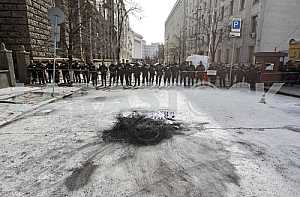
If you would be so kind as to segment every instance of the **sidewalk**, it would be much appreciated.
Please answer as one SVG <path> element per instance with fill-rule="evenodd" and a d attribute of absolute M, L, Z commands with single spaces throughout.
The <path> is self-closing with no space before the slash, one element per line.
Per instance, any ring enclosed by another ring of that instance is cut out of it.
<path fill-rule="evenodd" d="M 41 88 L 31 87 L 16 87 L 10 88 L 0 89 L 0 128 L 12 122 L 22 118 L 27 115 L 33 112 L 37 109 L 48 104 L 64 98 L 69 96 L 78 91 L 82 89 L 78 87 L 55 87 L 54 97 L 51 96 L 52 91 L 52 87 L 45 87 Z"/>

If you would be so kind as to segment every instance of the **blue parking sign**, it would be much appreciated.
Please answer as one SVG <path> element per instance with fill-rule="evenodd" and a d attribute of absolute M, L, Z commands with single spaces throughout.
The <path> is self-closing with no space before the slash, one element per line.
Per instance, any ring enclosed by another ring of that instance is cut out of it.
<path fill-rule="evenodd" d="M 241 18 L 233 18 L 232 23 L 232 30 L 230 31 L 235 32 L 236 32 L 240 33 L 241 31 Z"/>

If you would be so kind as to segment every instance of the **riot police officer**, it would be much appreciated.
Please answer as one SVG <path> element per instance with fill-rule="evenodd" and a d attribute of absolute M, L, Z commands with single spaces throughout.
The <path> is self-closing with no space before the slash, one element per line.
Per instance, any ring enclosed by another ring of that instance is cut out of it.
<path fill-rule="evenodd" d="M 132 70 L 131 65 L 130 65 L 128 60 L 126 60 L 125 69 L 125 78 L 126 84 L 127 86 L 131 86 L 132 84 L 131 85 L 132 75 Z"/>
<path fill-rule="evenodd" d="M 178 85 L 179 73 L 179 68 L 177 64 L 175 64 L 171 66 L 172 80 L 172 85 L 174 86 L 176 82 L 176 85 Z"/>
<path fill-rule="evenodd" d="M 136 63 L 133 69 L 134 74 L 135 84 L 134 86 L 138 86 L 136 85 L 140 86 L 140 80 L 141 72 L 141 68 L 139 64 L 137 63 Z"/>
<path fill-rule="evenodd" d="M 154 83 L 155 71 L 155 67 L 152 65 L 150 65 L 149 69 L 150 79 L 149 77 L 149 82 L 152 86 Z"/>
<path fill-rule="evenodd" d="M 103 61 L 102 64 L 99 68 L 99 70 L 101 74 L 101 86 L 105 86 L 106 88 L 107 84 L 106 81 L 107 77 L 107 73 L 108 69 L 104 63 Z"/>
<path fill-rule="evenodd" d="M 165 86 L 169 86 L 171 82 L 171 77 L 172 73 L 171 72 L 170 65 L 166 65 L 164 68 L 164 84 Z"/>
<path fill-rule="evenodd" d="M 157 64 L 155 69 L 156 71 L 156 86 L 160 86 L 161 84 L 161 82 L 163 74 L 163 68 L 161 64 L 159 62 L 158 66 Z"/>

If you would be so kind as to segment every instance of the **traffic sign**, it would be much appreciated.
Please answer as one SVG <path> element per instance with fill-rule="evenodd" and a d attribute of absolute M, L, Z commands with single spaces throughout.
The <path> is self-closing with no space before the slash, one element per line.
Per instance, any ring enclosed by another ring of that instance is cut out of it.
<path fill-rule="evenodd" d="M 230 37 L 234 38 L 235 37 L 240 37 L 241 35 L 241 33 L 237 32 L 230 32 Z"/>
<path fill-rule="evenodd" d="M 232 19 L 231 28 L 231 32 L 233 32 L 240 33 L 241 31 L 242 22 L 241 18 L 234 18 Z"/>

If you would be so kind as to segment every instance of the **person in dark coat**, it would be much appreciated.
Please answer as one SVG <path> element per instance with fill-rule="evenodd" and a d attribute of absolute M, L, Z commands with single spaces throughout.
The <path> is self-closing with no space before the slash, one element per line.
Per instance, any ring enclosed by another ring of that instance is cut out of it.
<path fill-rule="evenodd" d="M 237 83 L 241 83 L 244 82 L 245 73 L 244 72 L 245 65 L 241 65 L 243 66 L 239 66 L 237 69 L 236 73 L 237 79 Z"/>
<path fill-rule="evenodd" d="M 251 91 L 255 91 L 256 89 L 256 85 L 258 73 L 254 65 L 252 65 L 251 64 L 250 69 L 247 75 L 249 77 L 247 77 L 249 81 L 250 85 L 250 89 Z"/>
<path fill-rule="evenodd" d="M 70 83 L 69 71 L 69 67 L 67 62 L 65 61 L 63 61 L 63 63 L 61 65 L 62 72 L 63 78 L 64 83 L 66 84 Z"/>
<path fill-rule="evenodd" d="M 58 83 L 56 84 L 60 83 L 60 65 L 57 61 L 55 64 L 55 80 L 54 78 L 55 82 L 56 83 Z"/>
<path fill-rule="evenodd" d="M 160 86 L 161 84 L 161 82 L 163 74 L 163 67 L 159 62 L 158 66 L 157 64 L 155 68 L 156 74 L 156 86 Z"/>
<path fill-rule="evenodd" d="M 188 74 L 187 73 L 187 67 L 186 62 L 184 63 L 182 63 L 179 68 L 180 72 L 180 85 L 184 84 L 182 85 L 186 86 L 187 85 L 186 80 Z"/>
<path fill-rule="evenodd" d="M 195 71 L 196 71 L 195 75 L 196 81 L 196 85 L 198 85 L 200 80 L 200 85 L 202 86 L 203 84 L 204 77 L 205 67 L 202 62 L 202 61 L 199 62 L 201 63 L 197 66 Z"/>
<path fill-rule="evenodd" d="M 91 63 L 90 62 L 89 69 L 90 67 L 91 79 L 94 87 L 96 87 L 98 84 L 98 71 L 95 64 Z"/>
<path fill-rule="evenodd" d="M 72 66 L 74 70 L 75 82 L 77 83 L 81 83 L 81 67 L 78 61 L 76 61 Z"/>
<path fill-rule="evenodd" d="M 90 80 L 90 67 L 89 69 L 90 65 L 91 64 L 82 64 L 82 70 L 84 82 L 85 83 L 89 84 Z"/>
<path fill-rule="evenodd" d="M 51 83 L 53 79 L 53 70 L 54 66 L 53 68 L 53 63 L 49 60 L 46 66 L 48 77 L 48 83 Z"/>
<path fill-rule="evenodd" d="M 190 64 L 187 69 L 188 73 L 187 72 L 188 76 L 188 86 L 192 86 L 190 85 L 194 86 L 195 76 L 195 70 L 196 70 L 194 65 L 192 64 Z"/>
<path fill-rule="evenodd" d="M 45 67 L 42 62 L 38 62 L 36 66 L 37 74 L 39 82 L 40 85 L 44 85 L 45 83 Z"/>
<path fill-rule="evenodd" d="M 155 66 L 154 65 L 150 65 L 149 70 L 150 76 L 150 80 L 149 78 L 150 85 L 153 85 L 154 84 L 155 72 Z"/>
<path fill-rule="evenodd" d="M 114 85 L 116 81 L 116 77 L 117 65 L 114 64 L 116 63 L 112 63 L 109 67 L 110 76 L 109 79 L 110 77 L 109 82 L 110 82 L 109 85 L 110 86 Z"/>
<path fill-rule="evenodd" d="M 176 82 L 176 85 L 178 85 L 179 73 L 179 66 L 176 64 L 175 64 L 171 66 L 172 80 L 172 85 L 174 86 Z"/>
<path fill-rule="evenodd" d="M 28 74 L 29 72 L 28 76 L 31 82 L 31 84 L 35 84 L 37 81 L 37 66 L 36 64 L 32 59 L 30 63 L 28 66 Z"/>
<path fill-rule="evenodd" d="M 103 61 L 101 65 L 99 68 L 99 70 L 101 74 L 101 86 L 105 86 L 106 88 L 107 84 L 106 82 L 107 78 L 107 75 L 108 69 L 104 63 Z"/>
<path fill-rule="evenodd" d="M 123 86 L 124 86 L 125 68 L 125 61 L 126 60 L 122 59 L 122 63 L 119 63 L 117 66 L 117 85 L 119 84 L 119 80 L 122 87 Z"/>
<path fill-rule="evenodd" d="M 137 63 L 136 63 L 133 68 L 134 79 L 135 83 L 134 86 L 137 87 L 135 86 L 140 86 L 141 69 L 141 66 Z"/>
<path fill-rule="evenodd" d="M 164 84 L 165 86 L 169 86 L 171 83 L 171 74 L 172 76 L 170 65 L 166 65 L 163 70 L 164 72 Z"/>
<path fill-rule="evenodd" d="M 227 75 L 226 70 L 227 70 L 225 66 L 225 65 L 220 64 L 218 67 L 217 74 L 219 78 L 220 88 L 226 88 L 226 73 Z"/>
<path fill-rule="evenodd" d="M 132 75 L 132 67 L 129 62 L 130 61 L 126 60 L 125 68 L 124 73 L 125 71 L 125 78 L 126 84 L 127 86 L 131 86 L 132 84 L 131 85 Z"/>
<path fill-rule="evenodd" d="M 149 74 L 148 65 L 147 64 L 143 64 L 141 68 L 142 76 L 142 83 L 144 86 L 148 84 L 149 78 Z"/>

